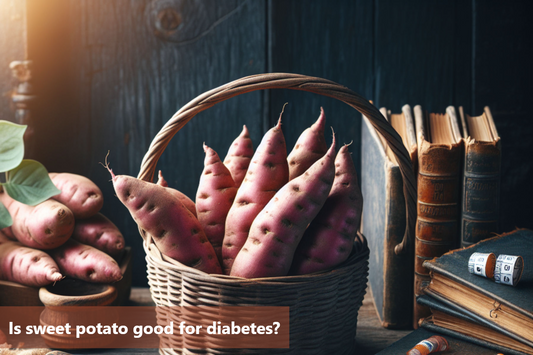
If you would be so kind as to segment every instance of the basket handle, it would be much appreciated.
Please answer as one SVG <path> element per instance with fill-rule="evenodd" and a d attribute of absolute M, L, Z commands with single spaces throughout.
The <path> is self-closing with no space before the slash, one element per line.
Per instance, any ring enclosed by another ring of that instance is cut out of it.
<path fill-rule="evenodd" d="M 408 249 L 408 245 L 412 243 L 416 218 L 416 195 L 415 180 L 410 157 L 399 135 L 376 107 L 363 97 L 347 88 L 329 80 L 296 74 L 278 73 L 269 73 L 249 76 L 238 79 L 204 93 L 200 95 L 181 108 L 160 130 L 151 143 L 149 148 L 142 161 L 138 177 L 143 180 L 152 182 L 158 160 L 172 138 L 183 126 L 197 114 L 223 101 L 238 95 L 258 90 L 275 89 L 288 89 L 306 91 L 337 99 L 347 104 L 366 116 L 374 127 L 385 139 L 397 159 L 403 180 L 403 189 L 406 205 L 406 230 L 401 243 L 395 246 L 394 252 L 398 255 L 406 253 Z"/>

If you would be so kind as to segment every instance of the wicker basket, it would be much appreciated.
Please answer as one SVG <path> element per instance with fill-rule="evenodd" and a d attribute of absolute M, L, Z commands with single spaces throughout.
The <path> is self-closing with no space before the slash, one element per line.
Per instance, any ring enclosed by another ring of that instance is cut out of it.
<path fill-rule="evenodd" d="M 290 349 L 220 349 L 215 345 L 208 349 L 187 349 L 181 336 L 160 335 L 160 354 L 232 354 L 243 353 L 264 354 L 283 353 L 298 354 L 355 354 L 355 340 L 358 312 L 366 291 L 369 251 L 366 241 L 362 235 L 357 236 L 352 254 L 344 263 L 332 270 L 308 275 L 250 279 L 246 279 L 221 275 L 210 275 L 168 259 L 161 254 L 146 231 L 139 229 L 144 240 L 150 289 L 153 300 L 159 306 L 233 306 L 237 305 L 266 306 L 290 306 Z M 153 182 L 157 161 L 174 135 L 191 119 L 198 113 L 234 96 L 257 90 L 272 89 L 290 89 L 307 91 L 339 99 L 364 114 L 384 137 L 399 162 L 404 182 L 404 192 L 407 210 L 407 228 L 402 242 L 396 246 L 395 253 L 402 253 L 410 242 L 416 214 L 414 179 L 409 156 L 399 136 L 377 109 L 369 101 L 339 84 L 323 79 L 293 74 L 278 73 L 257 75 L 239 79 L 200 95 L 178 111 L 157 134 L 143 160 L 138 178 Z M 158 320 L 165 324 L 170 316 L 164 312 L 158 312 Z"/>

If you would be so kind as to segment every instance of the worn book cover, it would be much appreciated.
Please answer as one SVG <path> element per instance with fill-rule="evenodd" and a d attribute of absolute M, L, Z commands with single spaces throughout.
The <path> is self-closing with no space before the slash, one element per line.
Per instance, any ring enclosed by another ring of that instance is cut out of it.
<path fill-rule="evenodd" d="M 510 337 L 500 330 L 498 326 L 490 326 L 477 321 L 465 312 L 450 307 L 445 303 L 440 301 L 435 298 L 428 295 L 423 295 L 417 298 L 417 303 L 429 307 L 432 315 L 420 321 L 419 325 L 424 328 L 461 339 L 510 355 L 533 355 L 533 348 Z"/>
<path fill-rule="evenodd" d="M 418 104 L 414 109 L 418 148 L 417 211 L 417 218 L 415 234 L 414 294 L 416 297 L 422 294 L 430 279 L 428 270 L 422 266 L 423 262 L 439 256 L 450 250 L 455 249 L 459 244 L 460 189 L 461 185 L 463 146 L 463 142 L 455 109 L 453 106 L 448 106 L 445 113 L 428 113 Z M 418 327 L 418 319 L 429 316 L 429 309 L 417 304 L 413 297 L 414 308 L 413 327 Z"/>
<path fill-rule="evenodd" d="M 465 114 L 463 108 L 459 106 L 459 114 L 463 130 L 463 135 L 465 147 L 462 193 L 461 230 L 461 246 L 468 246 L 490 237 L 499 232 L 500 185 L 501 163 L 501 141 L 489 107 L 485 107 L 483 113 L 478 116 L 472 116 Z"/>
<path fill-rule="evenodd" d="M 362 219 L 361 229 L 368 241 L 369 247 L 372 251 L 369 258 L 369 284 L 378 316 L 383 327 L 400 329 L 412 327 L 413 271 L 413 250 L 403 255 L 396 255 L 393 248 L 402 241 L 406 226 L 406 218 L 405 201 L 403 193 L 403 180 L 397 163 L 387 152 L 386 144 L 378 133 L 365 117 L 362 121 L 361 189 L 365 200 Z M 410 121 L 413 126 L 410 106 L 405 105 L 402 110 L 408 126 Z M 409 151 L 412 157 L 417 155 L 413 150 L 417 144 L 411 144 Z M 383 108 L 382 112 L 387 117 L 387 111 Z M 411 134 L 410 142 L 414 139 L 414 134 Z M 415 131 L 411 126 L 410 131 Z"/>
<path fill-rule="evenodd" d="M 484 240 L 467 248 L 454 250 L 430 261 L 426 261 L 424 265 L 431 273 L 431 281 L 425 292 L 431 296 L 445 303 L 448 307 L 467 314 L 478 322 L 498 330 L 519 341 L 533 348 L 533 231 L 526 229 L 519 229 Z M 485 277 L 475 275 L 469 272 L 468 263 L 470 257 L 474 252 L 487 253 L 494 253 L 496 257 L 500 255 L 521 256 L 523 260 L 519 281 L 514 286 L 506 285 Z"/>

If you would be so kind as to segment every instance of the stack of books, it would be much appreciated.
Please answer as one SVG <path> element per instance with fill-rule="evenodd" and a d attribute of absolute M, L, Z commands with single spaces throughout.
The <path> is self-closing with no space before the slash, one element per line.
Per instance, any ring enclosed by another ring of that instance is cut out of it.
<path fill-rule="evenodd" d="M 468 247 L 454 250 L 423 264 L 430 271 L 430 281 L 422 296 L 418 297 L 417 302 L 430 309 L 430 316 L 419 320 L 419 326 L 428 330 L 457 338 L 506 354 L 533 355 L 533 231 L 526 229 L 517 230 L 481 241 Z M 471 255 L 476 252 L 503 255 L 521 256 L 523 260 L 523 268 L 520 280 L 515 286 L 511 286 L 495 282 L 495 280 L 473 274 L 469 270 L 468 264 Z"/>
<path fill-rule="evenodd" d="M 429 315 L 429 308 L 415 302 L 430 282 L 429 270 L 423 266 L 424 262 L 440 256 L 449 251 L 474 244 L 499 232 L 498 225 L 500 184 L 501 142 L 490 110 L 487 106 L 481 116 L 467 116 L 461 107 L 448 106 L 444 113 L 429 113 L 419 105 L 412 108 L 405 104 L 397 115 L 386 108 L 380 110 L 400 135 L 412 161 L 413 171 L 417 179 L 417 225 L 412 248 L 407 254 L 400 256 L 394 254 L 393 248 L 401 239 L 405 230 L 405 201 L 403 197 L 401 174 L 394 156 L 380 135 L 363 115 L 361 170 L 361 187 L 365 203 L 362 220 L 361 231 L 367 239 L 371 250 L 369 278 L 370 288 L 382 326 L 389 328 L 418 328 L 418 320 Z"/>

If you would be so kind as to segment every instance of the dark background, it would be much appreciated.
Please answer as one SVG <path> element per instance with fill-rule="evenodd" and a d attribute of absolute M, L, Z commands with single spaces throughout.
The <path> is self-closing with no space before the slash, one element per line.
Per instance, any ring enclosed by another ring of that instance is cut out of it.
<path fill-rule="evenodd" d="M 134 222 L 126 209 L 114 195 L 108 172 L 100 165 L 109 150 L 109 163 L 116 174 L 137 175 L 141 161 L 152 139 L 163 125 L 178 109 L 203 92 L 244 76 L 267 72 L 289 72 L 321 77 L 332 80 L 395 112 L 399 112 L 403 104 L 420 105 L 432 112 L 444 112 L 448 105 L 463 106 L 467 114 L 479 115 L 486 104 L 490 107 L 502 140 L 501 232 L 518 227 L 533 228 L 532 186 L 533 168 L 533 121 L 528 107 L 532 93 L 532 7 L 529 1 L 462 1 L 390 0 L 386 1 L 186 0 L 0 0 L 0 119 L 15 120 L 10 95 L 15 83 L 8 66 L 12 60 L 32 59 L 32 85 L 37 99 L 31 109 L 34 135 L 26 156 L 39 160 L 51 171 L 67 171 L 89 176 L 104 191 L 106 202 L 102 212 L 117 224 L 134 250 L 134 286 L 146 286 L 146 270 L 141 240 Z M 276 122 L 284 102 L 288 102 L 283 118 L 283 130 L 290 150 L 299 134 L 318 117 L 320 106 L 324 107 L 328 124 L 334 128 L 340 143 L 353 141 L 351 148 L 356 165 L 360 170 L 360 137 L 361 115 L 343 103 L 313 94 L 281 90 L 248 93 L 224 102 L 198 115 L 177 134 L 162 156 L 158 165 L 171 185 L 193 198 L 203 165 L 202 143 L 206 142 L 222 156 L 246 123 L 256 147 L 264 132 Z"/>

